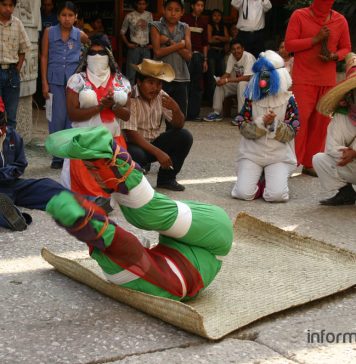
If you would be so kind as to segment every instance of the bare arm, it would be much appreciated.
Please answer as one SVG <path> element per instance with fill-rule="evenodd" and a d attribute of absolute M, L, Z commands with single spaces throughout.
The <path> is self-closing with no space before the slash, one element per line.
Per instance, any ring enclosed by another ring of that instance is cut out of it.
<path fill-rule="evenodd" d="M 80 34 L 80 39 L 81 43 L 85 44 L 89 43 L 89 39 L 88 35 L 85 32 L 81 31 Z"/>
<path fill-rule="evenodd" d="M 167 47 L 161 47 L 160 34 L 156 28 L 152 26 L 150 32 L 152 43 L 153 52 L 156 58 L 161 58 L 175 52 L 184 48 L 185 48 L 185 46 L 184 41 L 178 43 L 174 43 L 171 45 Z"/>
<path fill-rule="evenodd" d="M 129 49 L 130 48 L 136 48 L 137 46 L 136 44 L 129 42 L 128 38 L 127 38 L 126 34 L 122 33 L 120 34 L 123 41 Z"/>
<path fill-rule="evenodd" d="M 184 60 L 189 61 L 192 57 L 192 53 L 191 36 L 191 32 L 189 28 L 186 28 L 185 38 L 184 41 L 185 47 L 182 49 L 178 50 L 178 52 L 182 57 Z"/>
<path fill-rule="evenodd" d="M 25 59 L 25 53 L 19 53 L 18 56 L 19 60 L 16 66 L 16 67 L 19 73 L 21 70 L 22 66 Z"/>
<path fill-rule="evenodd" d="M 43 97 L 46 99 L 50 98 L 49 97 L 48 92 L 49 94 L 49 89 L 47 77 L 48 63 L 48 55 L 49 43 L 48 36 L 49 28 L 46 28 L 43 35 L 42 40 L 41 64 L 41 71 L 42 85 L 42 89 Z"/>
<path fill-rule="evenodd" d="M 163 95 L 162 98 L 162 106 L 167 109 L 172 111 L 172 118 L 170 122 L 173 128 L 179 129 L 183 128 L 185 120 L 184 114 L 182 112 L 179 106 L 174 99 L 167 95 Z"/>

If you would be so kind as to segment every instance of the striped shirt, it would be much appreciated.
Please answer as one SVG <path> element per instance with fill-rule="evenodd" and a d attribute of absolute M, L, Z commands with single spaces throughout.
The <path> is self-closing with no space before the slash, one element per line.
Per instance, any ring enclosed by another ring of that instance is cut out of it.
<path fill-rule="evenodd" d="M 10 21 L 4 23 L 0 21 L 0 65 L 10 64 L 14 64 L 18 63 L 19 59 L 18 54 L 25 53 L 29 51 L 31 47 L 31 43 L 29 38 L 22 23 L 19 19 L 12 15 Z"/>
<path fill-rule="evenodd" d="M 162 89 L 156 98 L 149 102 L 144 99 L 140 95 L 137 85 L 135 85 L 133 91 L 133 95 L 131 99 L 131 115 L 129 121 L 122 123 L 122 129 L 137 131 L 148 141 L 151 142 L 161 134 L 160 130 L 163 119 L 170 121 L 172 120 L 172 111 L 167 109 L 162 106 L 162 95 L 169 96 Z"/>

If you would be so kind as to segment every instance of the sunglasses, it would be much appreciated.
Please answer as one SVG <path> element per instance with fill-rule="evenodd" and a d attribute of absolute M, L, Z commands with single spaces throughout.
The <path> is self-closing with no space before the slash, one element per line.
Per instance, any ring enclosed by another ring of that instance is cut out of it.
<path fill-rule="evenodd" d="M 107 55 L 107 52 L 104 50 L 89 50 L 88 53 L 89 56 L 99 55 L 103 56 Z"/>

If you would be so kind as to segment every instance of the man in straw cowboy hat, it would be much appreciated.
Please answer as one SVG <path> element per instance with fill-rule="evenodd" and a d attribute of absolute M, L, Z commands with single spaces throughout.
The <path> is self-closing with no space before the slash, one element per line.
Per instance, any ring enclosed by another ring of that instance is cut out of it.
<path fill-rule="evenodd" d="M 325 115 L 335 114 L 328 128 L 325 152 L 316 154 L 313 158 L 313 166 L 318 175 L 321 184 L 325 192 L 334 193 L 333 197 L 319 201 L 323 205 L 328 205 L 332 206 L 341 205 L 353 205 L 356 200 L 356 193 L 352 185 L 356 183 L 356 53 L 349 53 L 346 58 L 346 80 L 341 82 L 322 97 L 317 107 L 319 112 Z"/>
<path fill-rule="evenodd" d="M 180 171 L 193 143 L 193 138 L 190 132 L 183 128 L 185 118 L 177 103 L 167 93 L 162 90 L 162 81 L 171 82 L 175 77 L 175 73 L 172 67 L 168 64 L 158 61 L 148 59 L 144 59 L 142 63 L 137 65 L 131 65 L 136 70 L 137 82 L 133 89 L 131 104 L 131 113 L 130 120 L 123 125 L 127 140 L 128 151 L 134 160 L 144 167 L 155 161 L 160 162 L 160 167 L 157 178 L 157 187 L 177 191 L 182 191 L 186 188 L 176 181 L 176 176 Z M 160 133 L 161 124 L 164 119 L 168 122 L 166 132 Z"/>
<path fill-rule="evenodd" d="M 285 46 L 288 52 L 294 52 L 294 65 L 292 74 L 293 84 L 293 90 L 298 106 L 300 114 L 300 129 L 295 141 L 298 163 L 304 166 L 303 173 L 315 175 L 312 166 L 312 159 L 313 155 L 324 150 L 327 127 L 330 119 L 316 112 L 316 105 L 321 96 L 336 84 L 336 62 L 343 59 L 351 50 L 351 45 L 348 24 L 345 17 L 332 9 L 334 0 L 313 0 L 312 4 L 308 7 L 296 10 L 291 16 L 285 36 Z"/>

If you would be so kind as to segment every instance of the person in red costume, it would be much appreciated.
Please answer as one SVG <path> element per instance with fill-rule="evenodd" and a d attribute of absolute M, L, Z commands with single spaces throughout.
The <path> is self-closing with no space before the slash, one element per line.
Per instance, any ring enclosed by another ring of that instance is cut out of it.
<path fill-rule="evenodd" d="M 291 17 L 286 31 L 285 44 L 286 51 L 294 53 L 294 64 L 292 76 L 293 82 L 293 91 L 298 105 L 300 116 L 300 129 L 295 139 L 295 146 L 298 163 L 304 166 L 303 173 L 314 175 L 315 173 L 312 167 L 312 156 L 324 150 L 327 128 L 331 119 L 316 112 L 316 105 L 319 99 L 332 87 L 336 85 L 336 62 L 343 59 L 351 50 L 351 44 L 348 23 L 344 16 L 331 9 L 335 0 L 314 0 L 311 6 L 294 11 Z"/>

